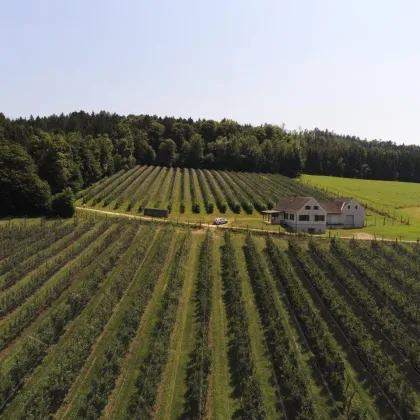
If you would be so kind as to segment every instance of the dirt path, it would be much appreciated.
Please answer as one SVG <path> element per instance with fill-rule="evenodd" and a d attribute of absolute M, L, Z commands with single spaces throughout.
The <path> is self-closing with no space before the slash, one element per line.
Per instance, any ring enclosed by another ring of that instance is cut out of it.
<path fill-rule="evenodd" d="M 82 207 L 76 206 L 77 210 L 89 212 L 98 213 L 105 215 L 123 217 L 131 219 L 136 219 L 149 221 L 153 220 L 159 223 L 165 224 L 171 222 L 166 222 L 166 219 L 162 220 L 157 220 L 150 217 L 142 216 L 109 211 Z M 251 231 L 252 232 L 265 233 L 269 233 L 270 231 L 261 229 L 236 227 L 232 227 L 227 225 L 216 225 L 204 223 L 196 222 L 186 222 L 177 220 L 179 221 L 175 222 L 179 225 L 191 226 L 195 226 L 200 223 L 201 227 L 206 228 L 220 229 L 229 228 L 234 231 L 243 232 Z M 361 240 L 372 240 L 376 238 L 373 234 L 366 232 L 358 232 L 354 234 L 354 239 Z M 418 241 L 412 240 L 401 240 L 398 242 L 411 243 L 415 243 Z M 295 233 L 289 233 L 285 232 L 283 236 L 295 236 Z M 394 242 L 396 239 L 388 239 L 384 238 L 383 241 Z M 321 236 L 318 238 L 327 240 L 330 239 L 326 236 Z M 342 237 L 342 239 L 352 239 L 352 235 L 348 237 Z M 274 230 L 273 233 L 277 233 Z"/>

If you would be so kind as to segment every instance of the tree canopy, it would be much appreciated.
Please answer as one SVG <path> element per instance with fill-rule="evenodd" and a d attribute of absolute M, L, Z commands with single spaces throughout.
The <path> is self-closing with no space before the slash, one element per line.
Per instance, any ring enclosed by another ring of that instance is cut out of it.
<path fill-rule="evenodd" d="M 242 125 L 226 118 L 220 121 L 137 115 L 122 116 L 103 111 L 96 113 L 79 112 L 52 116 L 10 120 L 0 113 L 1 177 L 1 200 L 8 203 L 1 210 L 2 214 L 45 212 L 50 206 L 51 194 L 58 194 L 69 187 L 75 192 L 96 182 L 103 177 L 124 169 L 128 169 L 137 163 L 200 168 L 271 172 L 296 177 L 304 173 L 363 178 L 420 182 L 420 147 L 402 145 L 376 140 L 368 141 L 352 136 L 339 135 L 327 130 L 288 131 L 282 126 L 266 124 L 260 126 Z"/>

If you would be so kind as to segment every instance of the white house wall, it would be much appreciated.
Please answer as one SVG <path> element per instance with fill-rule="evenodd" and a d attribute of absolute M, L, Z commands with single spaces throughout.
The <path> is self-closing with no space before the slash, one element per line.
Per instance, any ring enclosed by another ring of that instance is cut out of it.
<path fill-rule="evenodd" d="M 321 233 L 325 232 L 326 228 L 326 218 L 327 214 L 324 208 L 313 198 L 311 198 L 297 213 L 297 232 L 308 232 L 308 230 L 312 229 L 317 233 Z M 299 215 L 309 215 L 309 221 L 299 221 Z M 324 221 L 315 221 L 315 215 L 324 216 Z M 310 209 L 306 209 L 305 206 L 310 206 Z M 316 205 L 318 208 L 316 211 L 314 208 Z"/>
<path fill-rule="evenodd" d="M 342 210 L 341 217 L 342 225 L 345 227 L 349 227 L 360 228 L 364 227 L 365 217 L 365 211 L 364 207 L 359 204 L 356 199 L 353 199 L 345 205 Z M 346 223 L 346 215 L 354 215 L 354 224 L 350 225 Z"/>

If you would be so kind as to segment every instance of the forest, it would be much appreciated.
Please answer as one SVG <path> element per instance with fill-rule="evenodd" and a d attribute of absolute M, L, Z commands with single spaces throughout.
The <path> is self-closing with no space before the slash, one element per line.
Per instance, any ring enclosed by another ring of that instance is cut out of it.
<path fill-rule="evenodd" d="M 219 121 L 186 119 L 145 115 L 133 115 L 123 116 L 107 112 L 89 113 L 81 111 L 63 115 L 10 119 L 0 112 L 0 186 L 1 216 L 44 214 L 50 212 L 62 215 L 70 214 L 73 194 L 107 176 L 133 167 L 137 164 L 238 171 L 278 173 L 290 177 L 297 177 L 303 173 L 344 177 L 420 182 L 420 146 L 397 145 L 389 141 L 365 140 L 352 136 L 340 135 L 330 131 L 315 130 L 288 131 L 282 126 L 267 124 L 258 126 L 242 125 L 229 119 Z"/>

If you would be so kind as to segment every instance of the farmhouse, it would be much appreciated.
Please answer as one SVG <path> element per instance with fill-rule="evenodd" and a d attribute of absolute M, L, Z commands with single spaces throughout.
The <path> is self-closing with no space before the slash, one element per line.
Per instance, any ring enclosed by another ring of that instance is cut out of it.
<path fill-rule="evenodd" d="M 364 226 L 365 216 L 365 210 L 355 198 L 339 198 L 329 201 L 319 201 L 312 197 L 294 197 L 285 197 L 279 200 L 272 210 L 262 212 L 264 220 L 272 223 L 285 225 L 295 232 L 324 233 L 327 227 L 332 228 L 360 228 Z"/>

